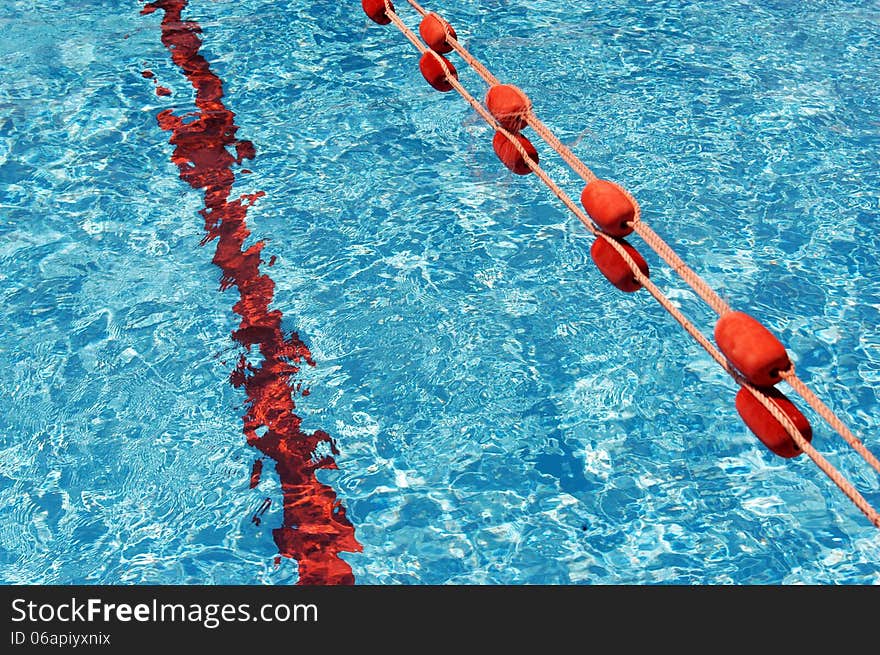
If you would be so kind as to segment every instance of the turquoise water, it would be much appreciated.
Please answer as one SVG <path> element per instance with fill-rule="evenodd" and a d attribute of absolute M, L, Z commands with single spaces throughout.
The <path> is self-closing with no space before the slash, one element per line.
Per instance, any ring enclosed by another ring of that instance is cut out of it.
<path fill-rule="evenodd" d="M 746 430 L 732 405 L 736 387 L 645 292 L 625 296 L 609 286 L 589 261 L 590 236 L 535 179 L 510 175 L 491 153 L 491 131 L 457 95 L 433 92 L 418 73 L 416 52 L 393 27 L 374 25 L 356 3 L 191 0 L 184 16 L 201 24 L 204 56 L 225 85 L 224 101 L 257 154 L 235 188 L 267 193 L 248 213 L 249 228 L 274 257 L 275 306 L 310 349 L 317 366 L 300 371 L 310 394 L 295 401 L 305 429 L 327 431 L 337 440 L 337 469 L 318 472 L 343 502 L 363 551 L 342 555 L 363 584 L 795 584 L 880 583 L 880 535 L 808 458 L 778 460 Z M 8 583 L 293 583 L 297 562 L 277 556 L 271 530 L 281 523 L 279 482 L 270 465 L 254 491 L 247 485 L 256 453 L 242 434 L 243 395 L 228 382 L 240 349 L 229 335 L 239 322 L 203 238 L 202 195 L 181 181 L 156 113 L 191 111 L 194 93 L 160 41 L 159 15 L 139 16 L 143 3 L 88 0 L 74 6 L 33 0 L 0 4 L 0 293 L 5 305 L 0 346 L 0 579 Z M 542 119 L 600 175 L 622 182 L 640 199 L 646 220 L 734 307 L 759 316 L 787 345 L 802 378 L 880 455 L 880 217 L 880 2 L 637 2 L 445 1 L 426 5 L 450 19 L 463 42 L 501 79 L 525 89 Z M 816 446 L 878 507 L 879 479 L 808 408 Z M 655 281 L 708 333 L 713 319 L 686 287 L 644 248 Z M 539 146 L 547 170 L 574 196 L 581 190 L 575 176 Z M 486 87 L 461 64 L 461 81 L 479 96 Z M 258 526 L 250 520 L 265 498 L 274 499 Z M 417 15 L 399 0 L 400 15 L 414 28 Z M 158 97 L 146 69 L 172 94 Z"/>

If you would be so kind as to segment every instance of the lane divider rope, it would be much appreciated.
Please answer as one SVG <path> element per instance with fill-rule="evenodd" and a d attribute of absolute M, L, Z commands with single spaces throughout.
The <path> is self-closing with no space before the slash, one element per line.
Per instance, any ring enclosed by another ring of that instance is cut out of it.
<path fill-rule="evenodd" d="M 787 458 L 804 452 L 818 467 L 876 527 L 880 528 L 880 515 L 842 474 L 811 445 L 811 428 L 799 411 L 771 385 L 783 379 L 879 473 L 880 463 L 831 410 L 797 377 L 784 349 L 766 329 L 748 316 L 732 310 L 653 230 L 642 222 L 637 201 L 622 186 L 616 189 L 633 207 L 627 227 L 641 236 L 673 270 L 677 272 L 720 317 L 715 336 L 722 345 L 720 350 L 694 325 L 650 279 L 646 265 L 635 260 L 642 258 L 624 240 L 599 227 L 550 177 L 537 162 L 536 152 L 526 147 L 528 140 L 506 126 L 459 82 L 454 67 L 410 29 L 397 14 L 390 0 L 362 0 L 362 6 L 370 17 L 381 24 L 393 23 L 422 55 L 422 61 L 442 70 L 443 85 L 429 79 L 429 83 L 441 90 L 455 90 L 512 147 L 527 170 L 514 172 L 533 172 L 596 238 L 608 246 L 626 267 L 637 285 L 628 288 L 612 283 L 629 292 L 644 287 L 650 294 L 743 389 L 737 397 L 737 409 L 747 424 L 771 450 Z M 602 182 L 533 114 L 530 101 L 522 117 L 587 183 Z M 492 87 L 501 83 L 462 46 L 448 23 L 433 12 L 428 12 L 413 0 L 407 0 L 422 17 L 441 21 L 447 46 L 458 53 Z M 757 364 L 753 352 L 741 353 L 742 334 L 747 345 L 758 351 Z M 781 444 L 776 432 L 780 427 L 791 441 Z M 766 416 L 756 413 L 751 398 L 766 412 Z M 781 359 L 776 349 L 782 349 Z"/>
<path fill-rule="evenodd" d="M 629 196 L 636 210 L 633 225 L 635 230 L 650 247 L 719 315 L 731 311 L 729 305 L 697 274 L 690 268 L 658 234 L 640 220 L 641 210 L 636 198 Z M 543 123 L 529 105 L 529 111 L 523 116 L 528 125 L 587 183 L 598 179 L 591 169 L 579 158 Z M 460 42 L 451 29 L 446 28 L 447 42 L 480 76 L 490 87 L 500 85 L 500 81 L 485 68 Z M 413 0 L 407 0 L 422 17 L 432 14 Z M 444 27 L 449 26 L 448 22 L 443 21 Z"/>

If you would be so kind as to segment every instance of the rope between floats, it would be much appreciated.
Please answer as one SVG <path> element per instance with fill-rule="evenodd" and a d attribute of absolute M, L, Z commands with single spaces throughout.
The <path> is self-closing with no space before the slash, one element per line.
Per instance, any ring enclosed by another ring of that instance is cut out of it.
<path fill-rule="evenodd" d="M 635 207 L 635 215 L 632 223 L 635 230 L 652 249 L 720 316 L 730 311 L 730 307 L 701 277 L 688 266 L 658 234 L 640 220 L 641 210 L 639 203 L 624 187 L 622 190 Z M 535 115 L 531 108 L 524 118 L 529 126 L 588 184 L 598 178 L 591 169 L 579 158 Z M 479 60 L 466 49 L 448 29 L 448 24 L 445 20 L 447 42 L 478 74 L 490 87 L 502 83 L 486 69 Z M 413 0 L 408 0 L 409 4 L 423 17 L 430 13 Z"/>
<path fill-rule="evenodd" d="M 722 316 L 731 311 L 731 307 L 694 271 L 680 257 L 651 227 L 641 220 L 641 211 L 639 203 L 626 189 L 622 188 L 635 209 L 635 217 L 632 224 L 634 230 L 674 272 L 682 278 L 717 315 Z M 849 429 L 838 416 L 819 399 L 795 374 L 793 369 L 782 376 L 792 389 L 870 465 L 876 472 L 880 473 L 880 462 Z M 530 105 L 529 113 L 524 117 L 531 128 L 587 183 L 598 179 L 591 169 L 566 146 L 556 136 L 535 114 Z M 461 44 L 450 30 L 448 22 L 443 21 L 446 31 L 447 42 L 478 74 L 490 87 L 501 83 L 481 62 Z M 414 0 L 406 0 L 423 18 L 430 13 Z"/>
<path fill-rule="evenodd" d="M 511 143 L 526 164 L 548 188 L 580 221 L 595 237 L 604 239 L 621 257 L 632 272 L 634 277 L 706 352 L 742 387 L 748 390 L 755 398 L 782 426 L 794 442 L 876 527 L 880 529 L 880 515 L 842 474 L 805 439 L 789 417 L 763 391 L 746 380 L 717 348 L 672 302 L 641 269 L 619 242 L 595 226 L 590 218 L 550 177 L 531 157 L 515 135 L 502 126 L 488 110 L 464 88 L 442 58 L 425 45 L 397 14 L 389 0 L 383 0 L 387 17 L 423 55 L 430 53 L 442 67 L 447 81 L 484 120 Z M 639 204 L 628 192 L 623 189 L 636 209 L 633 228 L 719 315 L 731 311 L 729 306 L 652 230 L 640 220 Z M 829 408 L 797 377 L 793 366 L 781 376 L 824 419 L 879 473 L 880 463 Z M 536 129 L 543 139 L 568 162 L 568 157 L 579 163 L 580 170 L 572 166 L 588 182 L 598 178 L 536 118 L 531 110 L 528 116 L 553 138 L 549 141 Z M 500 84 L 447 30 L 448 42 L 488 84 Z M 423 17 L 427 12 L 413 0 L 407 0 Z M 554 143 L 561 145 L 561 149 L 554 148 Z"/>
<path fill-rule="evenodd" d="M 787 371 L 781 372 L 782 377 L 790 387 L 796 391 L 813 409 L 819 415 L 876 471 L 880 474 L 880 462 L 837 416 L 796 374 L 793 366 Z"/>

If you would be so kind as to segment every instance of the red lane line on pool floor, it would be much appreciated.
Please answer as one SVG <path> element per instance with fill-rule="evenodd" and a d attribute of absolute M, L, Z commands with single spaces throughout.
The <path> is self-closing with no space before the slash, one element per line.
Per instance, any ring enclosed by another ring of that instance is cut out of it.
<path fill-rule="evenodd" d="M 161 40 L 196 92 L 195 104 L 198 111 L 179 118 L 168 108 L 157 115 L 160 128 L 171 133 L 170 143 L 175 146 L 171 159 L 180 171 L 180 178 L 196 189 L 204 189 L 205 206 L 199 213 L 204 217 L 206 234 L 201 245 L 218 240 L 213 262 L 222 270 L 221 291 L 236 286 L 241 298 L 232 308 L 242 319 L 232 337 L 249 351 L 256 345 L 264 361 L 255 366 L 242 354 L 230 378 L 234 386 L 245 389 L 248 409 L 243 418 L 247 442 L 273 461 L 281 482 L 283 497 L 283 525 L 272 532 L 280 554 L 298 561 L 300 584 L 326 585 L 355 583 L 349 564 L 339 557 L 339 552 L 360 552 L 362 548 L 333 489 L 316 478 L 317 469 L 335 469 L 336 442 L 320 429 L 310 434 L 301 431 L 301 418 L 295 414 L 294 394 L 301 390 L 291 382 L 303 362 L 314 366 L 310 351 L 295 332 L 286 336 L 281 328 L 282 312 L 268 309 L 274 297 L 274 281 L 260 272 L 262 241 L 243 250 L 244 243 L 250 234 L 245 221 L 248 208 L 264 195 L 263 191 L 230 199 L 235 177 L 231 166 L 256 156 L 252 142 L 237 139 L 233 113 L 222 104 L 223 81 L 212 72 L 207 61 L 198 54 L 201 44 L 199 23 L 180 18 L 189 0 L 158 0 L 145 4 L 142 15 L 162 9 Z M 251 489 L 258 484 L 262 463 L 258 461 L 250 478 Z M 314 458 L 319 444 L 326 444 L 332 454 Z M 226 149 L 234 145 L 236 157 Z"/>

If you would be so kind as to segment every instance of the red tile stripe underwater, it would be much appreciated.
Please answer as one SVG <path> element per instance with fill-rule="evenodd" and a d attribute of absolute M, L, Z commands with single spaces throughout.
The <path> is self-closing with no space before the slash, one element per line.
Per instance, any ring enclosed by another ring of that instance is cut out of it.
<path fill-rule="evenodd" d="M 299 572 L 298 585 L 354 584 L 353 571 L 339 553 L 362 551 L 353 526 L 334 490 L 317 479 L 316 470 L 337 468 L 334 456 L 339 454 L 335 441 L 325 431 L 303 432 L 293 396 L 308 394 L 292 381 L 303 364 L 316 365 L 307 346 L 296 333 L 285 334 L 281 327 L 282 311 L 270 308 L 276 286 L 270 276 L 261 272 L 263 241 L 243 248 L 250 233 L 246 223 L 247 211 L 265 193 L 261 192 L 231 198 L 235 174 L 233 167 L 256 156 L 252 142 L 236 138 L 235 114 L 223 104 L 223 82 L 199 53 L 202 43 L 199 23 L 181 18 L 189 0 L 158 0 L 146 4 L 141 12 L 144 16 L 162 10 L 161 41 L 195 91 L 195 111 L 178 117 L 168 108 L 157 113 L 158 127 L 171 133 L 172 161 L 178 168 L 181 179 L 194 189 L 204 190 L 204 208 L 199 212 L 205 220 L 205 233 L 201 246 L 216 240 L 213 263 L 222 270 L 220 290 L 236 287 L 240 295 L 232 310 L 242 318 L 232 337 L 249 352 L 257 348 L 263 360 L 256 366 L 242 353 L 230 377 L 231 384 L 245 391 L 247 410 L 243 417 L 243 429 L 248 444 L 273 461 L 282 487 L 283 521 L 272 533 L 280 556 L 295 559 Z M 263 461 L 257 459 L 248 485 L 252 488 L 258 483 Z M 320 444 L 332 454 L 314 457 Z"/>

